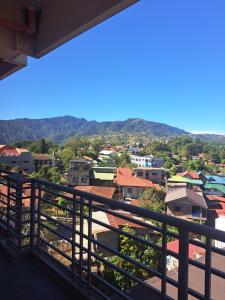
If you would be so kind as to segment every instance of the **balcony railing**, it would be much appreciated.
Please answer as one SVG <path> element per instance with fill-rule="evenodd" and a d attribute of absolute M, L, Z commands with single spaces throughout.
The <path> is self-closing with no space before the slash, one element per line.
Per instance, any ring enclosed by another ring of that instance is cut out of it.
<path fill-rule="evenodd" d="M 0 174 L 0 225 L 6 234 L 7 245 L 12 247 L 19 253 L 28 250 L 42 257 L 48 257 L 56 264 L 65 268 L 73 280 L 77 280 L 82 282 L 104 299 L 134 299 L 135 289 L 141 295 L 143 290 L 151 295 L 155 295 L 156 299 L 174 299 L 184 300 L 191 296 L 196 299 L 212 299 L 211 293 L 213 286 L 212 276 L 216 276 L 225 283 L 225 274 L 218 266 L 214 266 L 212 257 L 215 253 L 224 259 L 225 253 L 223 249 L 215 247 L 215 240 L 225 244 L 225 233 L 213 228 L 155 212 L 118 201 L 108 199 L 61 185 L 57 185 L 40 179 L 28 179 L 2 170 Z M 203 288 L 199 289 L 193 288 L 190 284 L 189 271 L 191 265 L 202 271 Z M 204 260 L 189 259 L 189 244 L 197 246 L 205 250 Z M 179 260 L 176 280 L 167 270 L 167 256 L 171 256 Z M 172 252 L 167 249 L 167 242 L 174 239 L 179 239 L 179 253 Z M 171 296 L 167 289 L 172 286 L 175 291 L 176 296 Z M 160 285 L 153 284 L 158 280 Z"/>

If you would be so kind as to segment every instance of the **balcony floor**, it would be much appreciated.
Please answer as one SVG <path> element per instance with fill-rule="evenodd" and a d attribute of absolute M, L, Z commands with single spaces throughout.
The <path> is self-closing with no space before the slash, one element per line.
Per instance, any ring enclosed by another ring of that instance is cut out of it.
<path fill-rule="evenodd" d="M 79 291 L 77 295 L 71 292 L 58 280 L 57 280 L 47 271 L 40 265 L 36 262 L 34 258 L 30 257 L 26 257 L 13 259 L 7 257 L 0 252 L 0 279 L 1 299 L 8 300 L 26 300 L 30 299 L 35 300 L 70 300 L 85 299 L 79 293 Z"/>

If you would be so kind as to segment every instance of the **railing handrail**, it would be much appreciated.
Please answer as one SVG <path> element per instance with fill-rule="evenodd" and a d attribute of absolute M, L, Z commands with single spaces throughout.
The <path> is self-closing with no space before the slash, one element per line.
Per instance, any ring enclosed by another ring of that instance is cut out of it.
<path fill-rule="evenodd" d="M 225 243 L 225 232 L 208 226 L 204 225 L 197 224 L 190 221 L 185 220 L 175 217 L 153 211 L 141 207 L 135 206 L 125 203 L 121 201 L 111 199 L 83 191 L 78 190 L 61 184 L 57 184 L 43 179 L 35 178 L 27 178 L 21 175 L 20 179 L 13 177 L 13 173 L 9 171 L 1 170 L 0 168 L 0 172 L 7 173 L 10 178 L 15 181 L 19 184 L 29 183 L 34 183 L 40 185 L 47 186 L 57 190 L 77 196 L 85 199 L 87 198 L 91 200 L 102 204 L 107 205 L 111 208 L 116 209 L 127 211 L 140 217 L 147 218 L 163 223 L 167 224 L 174 227 L 181 228 L 187 231 L 202 235 L 207 236 L 211 239 L 218 240 Z"/>

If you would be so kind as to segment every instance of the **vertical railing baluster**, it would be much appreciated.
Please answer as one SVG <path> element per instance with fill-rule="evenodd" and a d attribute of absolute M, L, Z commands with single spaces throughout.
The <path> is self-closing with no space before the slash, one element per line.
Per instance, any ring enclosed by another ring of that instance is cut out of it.
<path fill-rule="evenodd" d="M 10 183 L 8 178 L 7 180 L 7 243 L 9 242 L 10 232 Z"/>
<path fill-rule="evenodd" d="M 36 184 L 32 179 L 31 184 L 31 188 L 30 211 L 30 246 L 33 250 L 34 246 L 34 242 L 35 238 L 34 239 L 35 233 L 35 215 L 36 193 Z"/>
<path fill-rule="evenodd" d="M 179 229 L 179 259 L 178 288 L 178 300 L 187 300 L 188 298 L 188 270 L 189 262 L 188 264 L 189 256 L 189 233 L 186 229 L 180 228 Z"/>
<path fill-rule="evenodd" d="M 84 278 L 83 277 L 83 234 L 84 218 L 84 206 L 83 202 L 84 200 L 81 196 L 80 199 L 80 258 L 79 256 L 80 260 L 80 279 Z"/>
<path fill-rule="evenodd" d="M 166 266 L 167 258 L 166 254 L 167 246 L 167 226 L 164 222 L 163 224 L 162 229 L 162 271 L 161 288 L 161 292 L 162 298 L 163 300 L 166 299 L 166 280 L 167 270 L 166 271 L 167 264 Z"/>
<path fill-rule="evenodd" d="M 73 214 L 72 218 L 73 216 L 72 225 L 72 274 L 73 278 L 75 276 L 75 272 L 76 268 L 75 269 L 76 253 L 76 244 L 75 246 L 76 240 L 76 196 L 77 195 L 73 194 L 73 201 L 72 199 L 73 203 L 72 205 L 73 209 Z"/>
<path fill-rule="evenodd" d="M 211 240 L 208 236 L 206 239 L 206 247 L 205 264 L 205 298 L 203 299 L 210 300 L 211 298 Z"/>
<path fill-rule="evenodd" d="M 91 243 L 92 233 L 92 201 L 90 198 L 88 201 L 88 282 L 89 288 L 91 285 L 91 266 L 92 258 L 91 254 L 92 248 L 91 250 L 92 241 Z"/>
<path fill-rule="evenodd" d="M 22 203 L 23 193 L 22 184 L 19 183 L 16 187 L 16 201 L 17 219 L 17 226 L 18 242 L 18 251 L 20 252 L 22 248 Z"/>
<path fill-rule="evenodd" d="M 40 217 L 41 211 L 41 187 L 42 186 L 38 185 L 38 204 L 37 208 L 38 206 L 37 213 L 37 247 L 40 247 L 40 225 L 41 215 Z"/>

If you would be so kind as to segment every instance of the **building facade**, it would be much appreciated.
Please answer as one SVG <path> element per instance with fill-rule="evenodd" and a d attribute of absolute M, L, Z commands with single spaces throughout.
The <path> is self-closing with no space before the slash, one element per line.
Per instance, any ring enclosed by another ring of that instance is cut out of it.
<path fill-rule="evenodd" d="M 131 155 L 131 163 L 132 163 L 138 166 L 143 167 L 154 167 L 161 168 L 163 165 L 163 160 L 162 158 L 158 158 L 151 155 L 147 156 L 141 156 Z"/>
<path fill-rule="evenodd" d="M 90 177 L 92 168 L 92 164 L 90 161 L 83 159 L 79 159 L 77 160 L 71 160 L 69 163 L 69 169 L 67 175 L 67 180 L 68 184 L 73 186 L 78 185 L 90 185 Z"/>
<path fill-rule="evenodd" d="M 11 146 L 7 145 L 0 145 L 0 164 L 1 164 L 8 167 L 12 169 L 15 168 L 21 168 L 24 172 L 29 173 L 33 172 L 34 170 L 34 164 L 33 159 L 31 154 L 27 149 L 23 148 L 15 148 Z"/>

